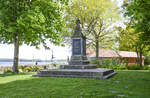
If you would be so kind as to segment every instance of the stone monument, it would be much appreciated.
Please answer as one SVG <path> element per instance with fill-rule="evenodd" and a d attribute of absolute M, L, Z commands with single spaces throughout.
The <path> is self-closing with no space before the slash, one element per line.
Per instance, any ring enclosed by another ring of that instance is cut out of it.
<path fill-rule="evenodd" d="M 38 76 L 39 77 L 74 77 L 87 78 L 91 78 L 106 79 L 114 75 L 115 74 L 117 73 L 113 71 L 115 70 L 103 68 L 97 68 L 97 66 L 93 64 L 89 64 L 89 62 L 86 55 L 86 38 L 83 34 L 80 26 L 80 21 L 78 18 L 76 21 L 76 27 L 74 33 L 72 37 L 72 54 L 70 62 L 69 60 L 69 65 L 61 65 L 59 69 L 54 69 L 40 70 L 37 75 L 33 75 L 34 77 Z"/>
<path fill-rule="evenodd" d="M 88 59 L 87 61 L 86 50 L 86 38 L 83 34 L 80 26 L 80 22 L 79 18 L 76 22 L 76 26 L 77 25 L 75 29 L 74 33 L 72 37 L 72 53 L 71 60 L 69 64 L 72 65 L 84 65 L 89 63 Z"/>

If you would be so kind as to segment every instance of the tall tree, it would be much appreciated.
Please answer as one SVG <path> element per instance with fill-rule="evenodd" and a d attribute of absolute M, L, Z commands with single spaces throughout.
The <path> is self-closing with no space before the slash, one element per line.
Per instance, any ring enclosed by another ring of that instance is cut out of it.
<path fill-rule="evenodd" d="M 125 0 L 124 2 L 124 6 L 123 6 L 125 13 L 124 11 L 124 15 L 130 17 L 131 19 L 136 21 L 134 25 L 135 25 L 137 31 L 138 30 L 140 32 L 144 32 L 143 35 L 140 36 L 146 35 L 148 35 L 143 37 L 146 37 L 147 40 L 149 40 L 150 34 L 149 35 L 150 27 L 150 15 L 149 10 L 150 12 L 150 6 L 149 8 L 150 4 L 150 0 L 127 0 L 129 1 Z"/>
<path fill-rule="evenodd" d="M 148 46 L 150 42 L 149 38 L 150 40 L 150 17 L 149 19 L 150 15 L 149 11 L 150 9 L 150 1 L 148 0 L 124 0 L 124 6 L 123 4 L 124 11 L 124 15 L 128 17 L 129 19 L 133 21 L 132 28 L 136 29 L 135 30 L 134 34 L 135 33 L 139 33 L 139 32 L 141 33 L 138 38 L 139 39 L 137 43 L 138 47 L 138 49 L 137 49 L 139 52 L 140 57 L 142 60 L 142 52 L 143 48 L 147 46 L 147 44 Z M 140 61 L 141 63 L 141 60 Z"/>
<path fill-rule="evenodd" d="M 75 26 L 74 22 L 78 17 L 81 21 L 81 24 L 84 35 L 86 35 L 87 41 L 90 47 L 94 48 L 96 51 L 96 58 L 98 58 L 99 54 L 99 48 L 102 47 L 106 47 L 111 44 L 110 43 L 111 42 L 112 44 L 112 37 L 113 35 L 111 25 L 112 27 L 113 22 L 115 22 L 117 18 L 118 20 L 119 18 L 119 12 L 118 8 L 116 4 L 116 0 L 80 0 L 72 0 L 72 2 L 70 4 L 66 13 L 66 19 L 68 26 L 70 30 L 72 32 Z M 109 45 L 108 43 L 109 42 Z"/>
<path fill-rule="evenodd" d="M 62 11 L 63 3 L 66 3 L 67 1 L 68 0 L 63 0 L 59 1 L 55 0 L 0 0 L 0 43 L 5 44 L 14 44 L 14 55 L 13 72 L 18 72 L 18 64 L 19 46 L 23 44 L 28 44 L 26 45 L 34 46 L 38 48 L 38 45 L 43 44 L 44 47 L 47 48 L 46 41 L 49 41 L 55 44 L 59 44 L 61 41 L 61 37 L 60 37 L 64 29 L 64 23 L 62 20 Z"/>
<path fill-rule="evenodd" d="M 132 51 L 136 51 L 138 57 L 137 64 L 141 65 L 142 67 L 142 58 L 143 52 L 146 52 L 149 46 L 145 43 L 141 41 L 140 37 L 142 33 L 143 32 L 136 32 L 135 28 L 128 24 L 127 25 L 126 23 L 127 27 L 123 29 L 124 28 L 119 27 L 118 29 L 119 33 L 118 31 L 118 37 L 116 39 L 119 44 L 119 50 Z"/>

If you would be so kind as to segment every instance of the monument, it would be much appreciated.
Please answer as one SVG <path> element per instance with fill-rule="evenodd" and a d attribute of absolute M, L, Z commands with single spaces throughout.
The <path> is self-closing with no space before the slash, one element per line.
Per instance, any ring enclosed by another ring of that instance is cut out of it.
<path fill-rule="evenodd" d="M 83 35 L 80 24 L 80 20 L 78 18 L 76 21 L 76 27 L 73 35 L 72 36 L 72 54 L 70 62 L 69 60 L 69 65 L 61 65 L 59 69 L 48 69 L 40 70 L 37 75 L 32 75 L 35 77 L 66 77 L 75 77 L 86 78 L 90 78 L 107 79 L 117 73 L 113 71 L 115 70 L 103 68 L 97 68 L 97 66 L 93 64 L 89 64 L 89 62 L 86 55 L 86 37 Z"/>

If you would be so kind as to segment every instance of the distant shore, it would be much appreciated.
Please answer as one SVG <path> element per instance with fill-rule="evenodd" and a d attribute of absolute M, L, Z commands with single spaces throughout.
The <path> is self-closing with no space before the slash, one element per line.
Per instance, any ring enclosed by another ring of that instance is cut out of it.
<path fill-rule="evenodd" d="M 49 66 L 55 63 L 56 64 L 59 66 L 59 65 L 63 64 L 67 64 L 67 62 L 38 62 L 38 64 L 36 65 L 36 63 L 30 62 L 19 62 L 18 66 L 28 66 L 32 65 L 32 66 L 46 66 L 44 65 Z M 13 62 L 0 62 L 0 72 L 3 72 L 5 70 L 3 69 L 8 69 L 12 70 Z"/>
<path fill-rule="evenodd" d="M 43 65 L 47 64 L 51 64 L 53 62 L 37 62 L 38 63 L 36 64 L 36 62 L 23 62 L 19 62 L 19 65 Z M 13 64 L 13 62 L 0 62 L 0 66 L 12 66 Z"/>
<path fill-rule="evenodd" d="M 53 60 L 53 62 L 49 60 L 30 60 L 20 59 L 19 61 L 19 65 L 42 65 L 45 64 L 43 65 L 47 64 L 58 63 L 65 63 L 68 61 L 64 60 Z M 13 64 L 13 60 L 11 59 L 0 59 L 0 66 L 12 66 Z"/>

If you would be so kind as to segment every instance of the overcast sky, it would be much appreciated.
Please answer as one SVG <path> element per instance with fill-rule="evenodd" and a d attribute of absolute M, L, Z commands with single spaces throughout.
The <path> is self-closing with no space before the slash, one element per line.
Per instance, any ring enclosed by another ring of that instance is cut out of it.
<path fill-rule="evenodd" d="M 41 46 L 40 45 L 40 50 L 38 50 L 33 47 L 28 46 L 26 45 L 22 45 L 21 47 L 20 45 L 19 58 L 30 59 L 36 59 L 49 60 L 51 59 L 52 51 L 53 49 L 53 52 L 55 59 L 67 59 L 68 55 L 69 57 L 71 53 L 70 50 L 70 49 L 71 48 L 67 47 L 51 46 L 51 50 L 45 50 L 45 48 Z M 12 45 L 8 45 L 0 44 L 0 58 L 13 58 L 14 52 L 14 46 Z"/>

